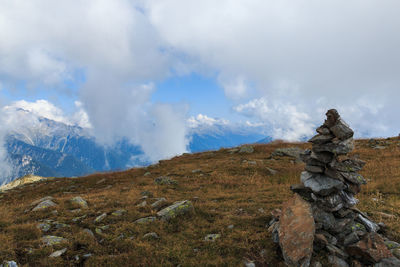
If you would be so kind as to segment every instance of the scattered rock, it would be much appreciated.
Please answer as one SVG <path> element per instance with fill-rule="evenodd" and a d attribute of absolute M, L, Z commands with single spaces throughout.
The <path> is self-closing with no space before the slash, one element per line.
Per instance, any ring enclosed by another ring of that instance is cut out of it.
<path fill-rule="evenodd" d="M 230 225 L 226 228 L 231 229 L 235 228 L 234 227 L 234 225 Z"/>
<path fill-rule="evenodd" d="M 279 233 L 279 242 L 286 264 L 297 266 L 309 266 L 313 249 L 313 245 L 315 230 L 315 226 L 310 204 L 301 198 L 299 195 L 295 194 L 296 195 L 284 204 L 282 209 L 282 213 L 280 217 L 278 233 Z"/>
<path fill-rule="evenodd" d="M 86 218 L 87 217 L 86 213 L 85 215 L 78 217 L 73 218 L 72 221 L 75 222 L 79 222 Z"/>
<path fill-rule="evenodd" d="M 87 209 L 88 207 L 88 203 L 87 205 L 86 199 L 85 201 L 82 197 L 78 196 L 73 198 L 69 201 L 72 203 L 77 205 L 81 208 L 83 209 Z"/>
<path fill-rule="evenodd" d="M 42 239 L 41 239 L 44 244 L 48 246 L 51 246 L 60 244 L 64 242 L 67 242 L 68 240 L 62 237 L 46 235 L 47 236 L 42 237 Z"/>
<path fill-rule="evenodd" d="M 158 218 L 154 217 L 144 217 L 146 218 L 141 218 L 135 221 L 135 223 L 142 224 L 151 223 L 149 222 L 153 222 Z"/>
<path fill-rule="evenodd" d="M 247 267 L 256 267 L 255 263 L 251 261 L 245 260 L 244 262 L 244 266 Z"/>
<path fill-rule="evenodd" d="M 34 211 L 40 211 L 45 210 L 51 207 L 57 206 L 58 205 L 51 200 L 45 200 L 41 202 L 36 206 L 36 207 L 31 210 Z"/>
<path fill-rule="evenodd" d="M 143 239 L 152 240 L 158 239 L 160 238 L 157 233 L 153 232 L 149 233 L 146 233 L 143 237 Z"/>
<path fill-rule="evenodd" d="M 155 182 L 155 184 L 160 185 L 176 185 L 178 184 L 177 181 L 174 180 L 169 178 L 170 177 L 162 176 L 160 177 L 159 177 L 154 180 Z"/>
<path fill-rule="evenodd" d="M 250 145 L 247 145 L 240 147 L 239 153 L 250 153 L 248 154 L 254 153 L 254 147 Z"/>
<path fill-rule="evenodd" d="M 147 205 L 147 201 L 143 201 L 137 205 L 135 206 L 140 207 L 145 207 Z"/>
<path fill-rule="evenodd" d="M 191 171 L 193 172 L 191 173 L 200 173 L 203 171 L 200 169 L 196 169 Z"/>
<path fill-rule="evenodd" d="M 157 198 L 155 202 L 151 204 L 151 207 L 154 209 L 158 209 L 165 205 L 166 203 L 166 199 L 164 198 Z"/>
<path fill-rule="evenodd" d="M 94 234 L 90 229 L 86 228 L 82 230 L 84 231 L 83 232 L 88 234 L 93 237 L 94 237 Z"/>
<path fill-rule="evenodd" d="M 151 172 L 148 172 L 144 173 L 145 178 L 146 176 L 150 176 L 151 174 Z"/>
<path fill-rule="evenodd" d="M 49 257 L 59 257 L 67 251 L 67 248 L 65 248 L 60 250 L 59 250 L 52 253 Z"/>
<path fill-rule="evenodd" d="M 175 202 L 174 204 L 161 210 L 162 211 L 157 212 L 157 216 L 162 220 L 167 221 L 180 215 L 182 215 L 191 212 L 194 208 L 191 202 L 192 201 L 185 200 L 183 201 Z"/>
<path fill-rule="evenodd" d="M 120 209 L 122 210 L 117 210 L 113 212 L 112 213 L 111 215 L 119 217 L 120 216 L 121 216 L 127 212 L 125 209 Z"/>
<path fill-rule="evenodd" d="M 104 219 L 107 215 L 108 214 L 104 213 L 99 216 L 95 218 L 94 223 L 98 223 L 104 220 Z"/>
<path fill-rule="evenodd" d="M 39 223 L 37 226 L 37 228 L 41 230 L 42 232 L 46 232 L 50 230 L 51 226 L 50 224 L 46 223 Z"/>
<path fill-rule="evenodd" d="M 1 265 L 0 263 L 0 267 L 18 267 L 17 263 L 14 261 L 4 261 Z"/>
<path fill-rule="evenodd" d="M 274 151 L 271 155 L 272 157 L 281 156 L 281 157 L 284 156 L 291 157 L 300 160 L 300 154 L 305 151 L 300 148 L 296 147 L 290 147 L 288 148 L 279 148 Z"/>
<path fill-rule="evenodd" d="M 107 180 L 104 178 L 96 182 L 96 184 L 100 184 L 105 182 Z"/>
<path fill-rule="evenodd" d="M 214 242 L 219 238 L 220 238 L 221 235 L 219 234 L 209 234 L 203 239 L 206 241 L 210 242 Z"/>
<path fill-rule="evenodd" d="M 266 170 L 270 173 L 268 174 L 274 175 L 278 173 L 279 172 L 268 167 L 266 167 Z"/>

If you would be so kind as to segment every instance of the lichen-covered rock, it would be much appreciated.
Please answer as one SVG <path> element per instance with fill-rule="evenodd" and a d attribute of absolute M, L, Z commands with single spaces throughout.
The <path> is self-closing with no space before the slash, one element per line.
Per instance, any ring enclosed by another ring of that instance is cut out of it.
<path fill-rule="evenodd" d="M 400 244 L 396 242 L 388 240 L 384 242 L 387 247 L 387 248 L 391 250 L 391 249 L 395 249 L 400 248 Z"/>
<path fill-rule="evenodd" d="M 142 224 L 144 224 L 156 221 L 157 218 L 155 217 L 151 217 L 153 216 L 149 217 L 141 218 L 135 221 L 135 223 Z"/>
<path fill-rule="evenodd" d="M 283 205 L 282 212 L 279 222 L 279 227 L 278 231 L 279 235 L 279 243 L 282 250 L 282 253 L 286 263 L 291 266 L 309 266 L 313 249 L 313 245 L 315 230 L 315 225 L 310 204 L 301 198 L 299 195 L 295 194 L 293 198 L 292 198 Z"/>
<path fill-rule="evenodd" d="M 53 236 L 47 235 L 43 237 L 41 239 L 44 244 L 48 246 L 51 246 L 60 244 L 64 242 L 65 242 L 69 241 L 65 238 L 57 236 Z"/>
<path fill-rule="evenodd" d="M 88 203 L 87 205 L 86 199 L 85 201 L 82 197 L 78 196 L 73 198 L 69 201 L 72 203 L 79 206 L 80 207 L 84 209 L 87 209 L 88 207 Z"/>
<path fill-rule="evenodd" d="M 279 148 L 272 152 L 271 156 L 285 156 L 294 158 L 300 160 L 300 154 L 304 152 L 305 151 L 300 148 L 296 147 L 291 147 L 287 148 Z"/>
<path fill-rule="evenodd" d="M 220 234 L 209 234 L 203 239 L 206 241 L 211 242 L 215 242 L 219 237 L 220 239 Z"/>
<path fill-rule="evenodd" d="M 152 240 L 158 239 L 160 238 L 157 233 L 153 232 L 149 232 L 151 233 L 146 233 L 143 237 L 143 239 Z"/>
<path fill-rule="evenodd" d="M 155 184 L 160 185 L 176 185 L 178 184 L 177 181 L 174 180 L 169 178 L 170 177 L 162 176 L 160 177 L 159 177 L 154 180 Z"/>
<path fill-rule="evenodd" d="M 159 216 L 161 220 L 163 220 L 167 221 L 180 215 L 182 215 L 190 212 L 194 209 L 193 205 L 191 201 L 185 200 L 177 202 L 170 206 L 165 208 L 158 212 L 157 211 L 157 216 Z"/>
<path fill-rule="evenodd" d="M 51 226 L 50 224 L 46 223 L 39 223 L 37 226 L 37 228 L 41 230 L 42 232 L 46 232 L 50 230 Z"/>
<path fill-rule="evenodd" d="M 247 153 L 249 154 L 254 152 L 254 147 L 250 145 L 244 145 L 246 146 L 242 146 L 239 151 L 239 153 Z"/>
<path fill-rule="evenodd" d="M 59 257 L 64 254 L 67 250 L 67 248 L 66 248 L 59 250 L 52 253 L 49 257 L 53 258 L 54 257 Z"/>
<path fill-rule="evenodd" d="M 353 158 L 352 159 L 348 159 L 341 161 L 333 160 L 329 165 L 333 168 L 339 171 L 344 172 L 355 172 L 359 171 L 364 167 L 365 163 L 365 162 L 359 159 Z"/>
<path fill-rule="evenodd" d="M 117 217 L 121 216 L 127 212 L 125 209 L 120 209 L 122 210 L 117 210 L 113 212 L 112 213 L 113 216 L 117 216 Z"/>
<path fill-rule="evenodd" d="M 36 206 L 36 207 L 31 210 L 34 211 L 40 211 L 45 210 L 51 207 L 57 206 L 58 205 L 51 200 L 46 200 L 41 202 Z"/>
<path fill-rule="evenodd" d="M 363 176 L 355 172 L 340 172 L 341 175 L 348 181 L 354 184 L 358 185 L 362 185 L 367 183 Z"/>
<path fill-rule="evenodd" d="M 18 267 L 17 263 L 14 261 L 4 261 L 1 265 L 0 263 L 0 267 Z"/>
<path fill-rule="evenodd" d="M 55 199 L 51 196 L 48 196 L 44 197 L 40 199 L 35 201 L 30 204 L 31 206 L 35 206 L 40 203 L 47 200 L 51 200 Z"/>
<path fill-rule="evenodd" d="M 83 232 L 90 235 L 92 237 L 94 237 L 94 234 L 90 229 L 86 228 L 82 230 L 84 231 Z"/>
<path fill-rule="evenodd" d="M 108 214 L 104 213 L 99 216 L 95 218 L 94 222 L 97 223 L 101 222 L 103 219 L 104 221 L 104 219 L 107 215 Z"/>
<path fill-rule="evenodd" d="M 158 209 L 165 205 L 166 201 L 166 198 L 158 198 L 155 202 L 151 204 L 151 207 L 154 209 Z"/>

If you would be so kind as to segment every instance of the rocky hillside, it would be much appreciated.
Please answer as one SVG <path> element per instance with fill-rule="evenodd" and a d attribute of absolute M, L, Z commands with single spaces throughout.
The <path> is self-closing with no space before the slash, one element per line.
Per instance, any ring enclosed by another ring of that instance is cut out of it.
<path fill-rule="evenodd" d="M 41 181 L 11 189 L 0 194 L 0 261 L 14 261 L 20 266 L 208 266 L 278 266 L 285 266 L 277 245 L 273 243 L 271 235 L 266 229 L 273 218 L 271 212 L 292 196 L 289 185 L 299 183 L 299 177 L 305 166 L 299 159 L 299 151 L 312 147 L 309 143 L 270 143 L 194 154 L 187 154 L 144 168 L 136 168 L 123 172 L 97 174 L 79 178 L 59 178 Z M 392 138 L 383 140 L 357 140 L 355 149 L 352 154 L 356 154 L 367 163 L 360 173 L 369 181 L 357 196 L 360 201 L 357 207 L 375 221 L 384 223 L 387 237 L 396 242 L 389 244 L 393 254 L 398 255 L 400 251 L 397 247 L 400 240 L 400 138 Z M 322 254 L 320 261 L 324 266 L 328 266 Z"/>

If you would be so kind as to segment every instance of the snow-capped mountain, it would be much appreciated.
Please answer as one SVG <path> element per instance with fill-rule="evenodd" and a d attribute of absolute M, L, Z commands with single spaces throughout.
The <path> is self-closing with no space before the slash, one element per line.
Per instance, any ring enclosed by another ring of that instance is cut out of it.
<path fill-rule="evenodd" d="M 191 117 L 188 121 L 190 140 L 190 152 L 199 152 L 209 150 L 217 150 L 221 148 L 225 148 L 234 147 L 243 144 L 255 143 L 261 139 L 270 140 L 272 138 L 264 136 L 265 126 L 261 125 L 255 125 L 248 123 L 232 123 L 226 120 L 220 119 L 216 119 L 200 114 L 195 117 Z"/>
<path fill-rule="evenodd" d="M 12 126 L 5 139 L 5 147 L 8 153 L 8 159 L 13 167 L 12 173 L 7 177 L 0 177 L 0 184 L 11 181 L 16 178 L 29 174 L 33 174 L 41 176 L 67 177 L 80 176 L 99 171 L 122 170 L 130 167 L 151 164 L 144 159 L 144 155 L 140 147 L 133 145 L 126 140 L 121 140 L 111 147 L 97 144 L 89 129 L 83 128 L 39 116 L 23 109 L 17 109 L 8 114 L 8 123 Z M 265 137 L 261 128 L 257 126 L 244 124 L 232 124 L 223 120 L 213 119 L 203 115 L 188 119 L 188 133 L 190 141 L 188 151 L 197 152 L 209 150 L 216 150 L 222 147 L 232 147 L 247 143 L 254 143 Z"/>
<path fill-rule="evenodd" d="M 78 126 L 70 125 L 41 117 L 22 109 L 11 110 L 13 111 L 8 110 L 7 123 L 13 127 L 8 127 L 9 131 L 5 139 L 5 144 L 8 154 L 8 159 L 11 163 L 13 169 L 11 174 L 7 177 L 0 178 L 0 184 L 14 179 L 27 174 L 34 174 L 42 176 L 69 177 L 86 175 L 97 171 L 122 170 L 132 166 L 149 164 L 148 162 L 142 161 L 140 155 L 144 155 L 139 147 L 131 145 L 128 141 L 122 140 L 112 147 L 108 147 L 97 144 L 94 139 L 87 130 Z"/>

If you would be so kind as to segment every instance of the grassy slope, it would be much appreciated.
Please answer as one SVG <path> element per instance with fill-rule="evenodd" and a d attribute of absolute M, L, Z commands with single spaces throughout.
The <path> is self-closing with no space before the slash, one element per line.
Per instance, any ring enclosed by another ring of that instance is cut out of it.
<path fill-rule="evenodd" d="M 0 261 L 13 259 L 30 266 L 74 266 L 74 256 L 91 252 L 93 256 L 85 261 L 84 266 L 175 266 L 179 264 L 183 266 L 242 266 L 244 259 L 253 260 L 261 266 L 284 266 L 265 227 L 271 218 L 270 212 L 291 196 L 289 186 L 299 182 L 299 176 L 304 167 L 303 163 L 295 163 L 292 158 L 284 157 L 270 159 L 270 155 L 276 148 L 296 146 L 308 148 L 309 144 L 276 142 L 272 144 L 255 146 L 255 152 L 251 154 L 231 153 L 227 150 L 183 155 L 147 168 L 132 169 L 125 172 L 98 174 L 76 179 L 57 179 L 14 190 L 0 196 Z M 388 234 L 393 240 L 400 241 L 400 141 L 397 137 L 381 141 L 385 149 L 372 149 L 367 140 L 358 140 L 354 153 L 368 163 L 361 173 L 370 181 L 358 196 L 360 200 L 359 208 L 369 213 L 374 220 L 386 223 L 390 229 Z M 179 200 L 192 200 L 195 212 L 167 223 L 158 221 L 147 225 L 140 225 L 132 223 L 139 218 L 157 213 L 149 207 L 137 207 L 141 191 L 150 191 L 157 197 L 165 197 L 170 204 Z M 43 235 L 35 226 L 40 219 L 52 219 L 72 226 L 47 233 L 68 238 L 69 243 L 52 247 L 42 247 L 40 239 Z M 119 209 L 126 209 L 127 213 L 122 217 L 107 216 L 100 225 L 110 225 L 110 229 L 93 238 L 81 231 L 85 228 L 95 229 L 94 218 L 104 212 L 109 213 Z M 58 204 L 56 216 L 51 210 L 39 212 L 24 212 L 33 201 L 49 195 L 53 196 Z M 89 202 L 89 210 L 74 214 L 68 211 L 71 207 L 68 200 L 79 195 Z M 154 178 L 165 174 L 179 182 L 177 186 L 154 185 Z M 147 232 L 157 232 L 160 240 L 146 241 L 140 238 Z M 54 251 L 65 247 L 69 248 L 62 257 L 53 259 L 47 257 Z M 220 233 L 222 237 L 215 242 L 204 242 L 204 236 L 212 233 Z M 87 218 L 80 223 L 72 223 L 72 218 L 86 214 Z M 395 214 L 396 218 L 381 218 L 377 211 Z M 122 233 L 134 239 L 115 240 Z M 277 174 L 271 176 L 266 167 L 278 170 Z M 228 225 L 234 225 L 234 229 L 227 229 Z M 244 161 L 256 161 L 255 165 Z M 202 172 L 191 172 L 199 168 Z M 147 171 L 152 174 L 144 176 Z"/>

